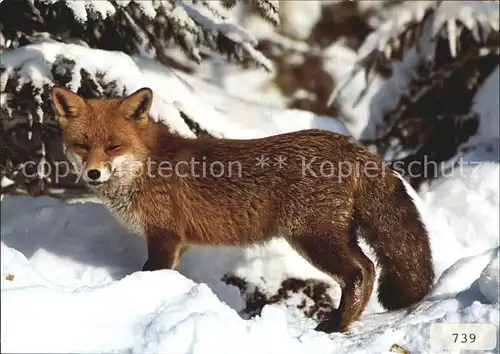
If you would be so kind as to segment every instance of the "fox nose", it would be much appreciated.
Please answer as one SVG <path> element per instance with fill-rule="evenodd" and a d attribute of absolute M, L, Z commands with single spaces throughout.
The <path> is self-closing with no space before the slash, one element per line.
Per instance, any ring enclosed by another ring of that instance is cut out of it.
<path fill-rule="evenodd" d="M 87 172 L 87 175 L 90 179 L 95 180 L 99 179 L 101 174 L 99 170 L 95 169 L 92 169 Z"/>

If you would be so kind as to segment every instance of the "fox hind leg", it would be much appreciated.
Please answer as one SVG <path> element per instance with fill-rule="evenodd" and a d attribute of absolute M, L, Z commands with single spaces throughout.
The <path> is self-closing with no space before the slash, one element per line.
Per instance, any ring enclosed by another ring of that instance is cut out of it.
<path fill-rule="evenodd" d="M 344 332 L 348 330 L 349 325 L 360 317 L 371 295 L 375 277 L 375 268 L 372 262 L 363 252 L 357 243 L 354 227 L 347 231 L 336 230 L 332 224 L 328 226 L 316 229 L 312 232 L 294 237 L 291 243 L 313 266 L 338 280 L 342 289 L 342 293 L 339 307 L 331 313 L 328 319 L 318 324 L 316 330 L 328 333 L 335 332 Z"/>

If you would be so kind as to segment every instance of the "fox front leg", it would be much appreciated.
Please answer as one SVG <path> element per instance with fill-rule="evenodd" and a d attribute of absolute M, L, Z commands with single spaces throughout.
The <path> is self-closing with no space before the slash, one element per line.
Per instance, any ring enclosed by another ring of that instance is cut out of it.
<path fill-rule="evenodd" d="M 151 271 L 165 269 L 173 269 L 177 266 L 179 258 L 179 254 L 182 247 L 182 243 L 179 237 L 174 233 L 167 231 L 155 231 L 147 234 L 148 258 L 141 271 Z"/>

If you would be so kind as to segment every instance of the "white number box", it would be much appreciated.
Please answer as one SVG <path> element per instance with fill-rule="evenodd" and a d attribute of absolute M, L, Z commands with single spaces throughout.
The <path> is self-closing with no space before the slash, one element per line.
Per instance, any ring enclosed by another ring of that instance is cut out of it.
<path fill-rule="evenodd" d="M 482 351 L 493 350 L 497 347 L 499 331 L 496 325 L 487 323 L 432 323 L 430 330 L 430 344 L 431 350 L 461 350 Z"/>

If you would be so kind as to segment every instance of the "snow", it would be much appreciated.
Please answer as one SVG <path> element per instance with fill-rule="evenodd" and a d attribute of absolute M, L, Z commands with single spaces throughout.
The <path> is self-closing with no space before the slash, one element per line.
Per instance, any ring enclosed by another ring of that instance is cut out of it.
<path fill-rule="evenodd" d="M 337 87 L 338 93 L 332 93 L 336 101 L 342 108 L 342 112 L 346 126 L 353 136 L 359 140 L 369 123 L 371 111 L 370 103 L 384 82 L 380 77 L 376 76 L 370 84 L 367 91 L 363 92 L 367 84 L 364 70 L 361 70 L 352 77 L 351 76 L 355 68 L 357 57 L 357 53 L 351 49 L 337 42 L 336 42 L 325 49 L 324 53 L 325 57 L 324 65 L 326 70 L 339 84 Z M 343 82 L 347 84 L 342 88 Z M 362 95 L 362 99 L 358 98 Z"/>
<path fill-rule="evenodd" d="M 478 90 L 474 99 L 473 102 L 472 112 L 476 113 L 480 118 L 479 129 L 476 135 L 471 139 L 478 140 L 476 139 L 486 140 L 498 138 L 500 134 L 500 109 L 498 99 L 500 96 L 500 87 L 499 83 L 500 79 L 500 68 L 498 65 L 484 82 Z M 468 144 L 473 144 L 469 140 Z"/>
<path fill-rule="evenodd" d="M 273 63 L 254 47 L 257 43 L 257 39 L 237 24 L 225 17 L 221 16 L 214 16 L 213 10 L 218 12 L 213 6 L 209 9 L 205 6 L 201 6 L 184 2 L 178 2 L 174 7 L 170 14 L 170 18 L 182 26 L 186 25 L 187 30 L 183 36 L 192 38 L 188 39 L 194 43 L 198 40 L 199 31 L 196 31 L 196 23 L 205 31 L 212 34 L 221 34 L 232 42 L 240 45 L 242 49 L 248 53 L 256 62 L 263 66 L 267 71 L 273 71 Z M 201 57 L 197 48 L 191 48 L 194 55 L 201 61 Z M 269 10 L 270 18 L 276 20 L 275 15 Z"/>
<path fill-rule="evenodd" d="M 479 288 L 482 294 L 492 303 L 499 303 L 499 279 L 498 275 L 500 272 L 499 266 L 500 261 L 499 254 L 499 249 L 497 249 L 495 258 L 491 258 L 487 266 L 482 271 L 479 280 Z"/>
<path fill-rule="evenodd" d="M 378 308 L 373 296 L 362 318 L 353 325 L 349 333 L 328 335 L 314 331 L 314 323 L 297 309 L 297 298 L 265 306 L 259 316 L 249 318 L 242 313 L 245 303 L 239 289 L 220 280 L 226 274 L 236 275 L 270 295 L 278 290 L 282 281 L 290 277 L 321 280 L 331 285 L 329 293 L 336 303 L 341 292 L 335 282 L 308 264 L 282 238 L 265 245 L 238 249 L 230 247 L 190 247 L 183 256 L 177 269 L 152 272 L 140 271 L 146 256 L 144 240 L 124 229 L 96 199 L 62 201 L 51 197 L 4 196 L 1 203 L 1 325 L 2 352 L 86 352 L 227 353 L 298 353 L 386 353 L 395 342 L 412 353 L 438 352 L 429 347 L 429 327 L 435 322 L 460 322 L 499 323 L 499 300 L 499 168 L 498 161 L 480 161 L 474 165 L 469 163 L 444 178 L 431 183 L 418 194 L 408 186 L 430 233 L 435 266 L 438 278 L 430 294 L 421 302 L 401 311 L 385 312 Z M 168 69 L 150 60 L 70 45 L 44 43 L 25 47 L 3 55 L 1 63 L 11 69 L 21 64 L 25 80 L 34 78 L 37 83 L 51 82 L 51 66 L 59 55 L 76 60 L 75 71 L 83 67 L 90 72 L 107 71 L 106 81 L 115 80 L 129 92 L 144 86 L 151 87 L 154 93 L 153 118 L 167 122 L 175 130 L 189 137 L 194 136 L 178 113 L 181 109 L 204 129 L 217 137 L 250 138 L 309 128 L 321 128 L 351 134 L 344 125 L 333 119 L 298 110 L 283 109 L 246 100 L 236 93 L 229 93 L 200 79 Z M 350 58 L 351 53 L 335 48 L 333 54 Z M 494 118 L 494 111 L 488 110 L 480 114 Z M 74 80 L 71 88 L 77 89 L 80 81 Z M 346 95 L 339 99 L 353 100 Z"/>
<path fill-rule="evenodd" d="M 304 40 L 308 37 L 313 27 L 321 16 L 322 6 L 322 2 L 318 1 L 283 1 L 280 5 L 280 13 L 282 18 L 281 25 L 281 31 L 292 38 Z"/>
<path fill-rule="evenodd" d="M 377 76 L 375 79 L 376 88 L 370 88 L 366 91 L 371 94 L 370 100 L 365 100 L 369 106 L 370 115 L 367 123 L 361 133 L 361 137 L 365 139 L 374 139 L 385 133 L 382 129 L 388 124 L 393 122 L 383 122 L 384 117 L 397 106 L 402 97 L 409 96 L 412 101 L 417 101 L 420 95 L 426 92 L 425 90 L 420 90 L 416 92 L 409 92 L 413 88 L 412 83 L 419 75 L 419 66 L 428 59 L 429 54 L 434 52 L 435 41 L 430 40 L 430 26 L 427 26 L 421 36 L 420 43 L 421 47 L 408 49 L 404 54 L 402 60 L 395 60 L 391 62 L 392 74 L 386 81 L 380 80 Z"/>
<path fill-rule="evenodd" d="M 448 39 L 452 55 L 456 56 L 458 48 L 456 40 L 459 26 L 462 25 L 470 31 L 478 43 L 483 42 L 490 33 L 499 29 L 499 1 L 408 1 L 402 3 L 391 10 L 391 15 L 373 32 L 367 38 L 359 51 L 359 57 L 362 58 L 375 51 L 383 52 L 387 58 L 391 57 L 393 48 L 402 44 L 399 38 L 408 28 L 415 24 L 421 27 L 431 24 L 432 38 L 442 36 Z M 427 11 L 432 11 L 433 15 L 427 21 L 421 22 Z M 442 31 L 443 27 L 447 30 Z"/>
<path fill-rule="evenodd" d="M 375 51 L 379 51 L 389 57 L 392 51 L 391 46 L 393 43 L 397 43 L 397 37 L 407 29 L 410 24 L 421 22 L 426 10 L 437 3 L 434 1 L 419 1 L 417 2 L 405 2 L 398 6 L 397 6 L 392 10 L 393 14 L 391 16 L 366 38 L 363 44 L 359 49 L 358 54 L 360 58 L 364 57 Z"/>
<path fill-rule="evenodd" d="M 79 22 L 84 23 L 87 21 L 87 17 L 86 2 L 84 1 L 70 1 L 66 3 L 69 8 L 70 8 L 74 15 L 75 19 L 77 19 Z"/>
<path fill-rule="evenodd" d="M 491 32 L 499 30 L 499 23 L 500 15 L 498 11 L 499 1 L 472 1 L 450 2 L 443 1 L 436 12 L 434 24 L 434 33 L 438 33 L 443 27 L 452 24 L 453 27 L 448 27 L 447 35 L 450 41 L 450 46 L 456 48 L 457 43 L 451 43 L 453 39 L 457 37 L 455 32 L 458 23 L 464 26 L 473 34 L 474 38 L 477 42 L 481 42 L 489 36 Z M 456 49 L 451 53 L 456 55 Z M 448 29 L 453 28 L 453 32 Z"/>
<path fill-rule="evenodd" d="M 165 68 L 153 60 L 142 58 L 134 58 L 149 86 L 153 89 L 155 96 L 162 95 L 162 99 L 181 110 L 186 111 L 201 127 L 213 135 L 221 137 L 244 138 L 262 137 L 272 134 L 283 133 L 301 129 L 316 128 L 337 131 L 349 135 L 349 131 L 341 122 L 328 117 L 319 116 L 307 111 L 291 109 L 278 109 L 272 106 L 260 104 L 250 104 L 243 99 L 227 93 L 222 89 L 209 84 L 198 78 Z M 167 92 L 162 89 L 168 87 Z M 154 110 L 153 115 L 158 111 Z M 193 100 L 197 104 L 192 104 Z"/>
<path fill-rule="evenodd" d="M 80 1 L 76 0 L 66 0 L 66 6 L 72 11 L 75 18 L 78 22 L 84 23 L 88 21 L 87 13 L 87 9 L 89 9 L 93 12 L 99 13 L 102 17 L 102 18 L 106 18 L 108 16 L 112 16 L 116 13 L 116 9 L 112 2 L 105 0 L 94 1 L 90 0 Z M 117 3 L 122 6 L 126 6 L 130 0 L 123 2 L 123 0 L 118 0 Z M 58 0 L 49 0 L 51 1 L 43 0 L 46 2 L 53 3 Z"/>

